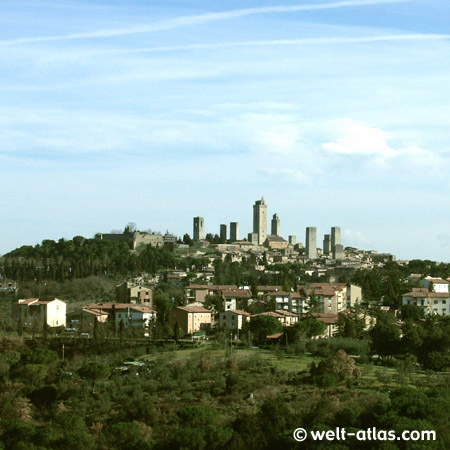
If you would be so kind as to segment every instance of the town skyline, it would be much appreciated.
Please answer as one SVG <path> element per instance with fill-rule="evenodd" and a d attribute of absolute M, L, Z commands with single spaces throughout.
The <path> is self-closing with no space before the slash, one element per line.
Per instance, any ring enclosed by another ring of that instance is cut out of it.
<path fill-rule="evenodd" d="M 89 237 L 133 221 L 142 229 L 168 230 L 180 236 L 191 231 L 192 216 L 205 216 L 207 230 L 216 230 L 233 215 L 243 230 L 251 230 L 252 218 L 247 206 L 262 196 L 281 218 L 283 234 L 296 234 L 302 241 L 304 228 L 313 225 L 320 231 L 339 223 L 344 243 L 396 254 L 401 259 L 449 260 L 450 157 L 448 135 L 450 112 L 450 74 L 448 22 L 450 3 L 442 0 L 335 0 L 283 2 L 279 0 L 246 0 L 228 3 L 181 0 L 176 2 L 66 1 L 21 3 L 5 0 L 0 21 L 0 177 L 4 189 L 0 201 L 0 254 L 6 253 L 22 245 L 34 245 L 45 239 L 71 238 L 77 235 Z"/>

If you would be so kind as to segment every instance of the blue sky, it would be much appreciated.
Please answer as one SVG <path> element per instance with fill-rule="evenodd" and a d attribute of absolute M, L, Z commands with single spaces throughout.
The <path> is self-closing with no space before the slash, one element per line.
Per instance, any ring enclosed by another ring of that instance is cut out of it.
<path fill-rule="evenodd" d="M 239 222 L 242 236 L 252 230 L 252 203 L 264 195 L 269 215 L 280 214 L 282 236 L 293 234 L 303 243 L 306 226 L 317 226 L 319 243 L 332 226 L 341 226 L 344 245 L 395 253 L 398 258 L 419 258 L 450 262 L 450 81 L 450 2 L 442 0 L 254 1 L 51 1 L 2 1 L 0 20 L 0 183 L 0 253 L 43 241 L 120 229 L 133 220 L 139 228 L 192 234 L 192 217 L 205 216 L 206 232 L 218 233 L 220 223 Z"/>

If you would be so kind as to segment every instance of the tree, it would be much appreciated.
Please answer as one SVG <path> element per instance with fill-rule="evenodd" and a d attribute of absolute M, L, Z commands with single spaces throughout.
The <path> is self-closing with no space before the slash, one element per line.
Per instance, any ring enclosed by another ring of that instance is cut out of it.
<path fill-rule="evenodd" d="M 336 381 L 342 383 L 352 378 L 357 378 L 361 376 L 361 372 L 356 366 L 354 361 L 343 349 L 339 350 L 333 355 L 319 362 L 319 364 L 311 367 L 311 375 L 315 378 L 327 375 L 335 377 Z M 319 383 L 321 382 L 319 378 Z"/>
<path fill-rule="evenodd" d="M 136 230 L 137 232 L 136 223 L 132 222 L 128 222 L 124 230 L 124 234 L 133 234 Z"/>
<path fill-rule="evenodd" d="M 163 323 L 167 322 L 169 318 L 169 314 L 173 307 L 173 303 L 169 297 L 165 292 L 157 291 L 156 290 L 153 300 L 154 305 L 156 310 L 158 314 L 157 315 L 158 321 Z"/>
<path fill-rule="evenodd" d="M 372 340 L 371 349 L 373 353 L 378 353 L 379 356 L 391 356 L 400 352 L 400 330 L 395 321 L 395 318 L 388 313 L 383 312 L 379 312 L 377 318 L 377 322 L 370 332 L 370 336 Z"/>
<path fill-rule="evenodd" d="M 322 335 L 326 331 L 327 325 L 323 322 L 318 320 L 312 316 L 305 318 L 294 325 L 294 329 L 309 338 Z"/>
<path fill-rule="evenodd" d="M 249 328 L 251 332 L 258 342 L 264 342 L 267 336 L 274 334 L 283 330 L 281 323 L 275 317 L 268 315 L 259 315 L 255 317 L 252 317 L 250 321 Z"/>
<path fill-rule="evenodd" d="M 177 343 L 183 336 L 183 331 L 181 327 L 180 328 L 179 324 L 177 320 L 174 325 L 174 331 L 173 329 L 174 334 L 174 338 Z"/>
<path fill-rule="evenodd" d="M 422 308 L 416 305 L 402 305 L 401 310 L 401 316 L 402 320 L 412 319 L 412 320 L 416 321 L 424 318 L 424 308 Z"/>
<path fill-rule="evenodd" d="M 364 332 L 366 324 L 364 315 L 360 309 L 354 309 L 349 312 L 345 313 L 339 313 L 337 327 L 337 336 L 339 337 L 352 338 L 359 339 L 363 337 Z"/>
<path fill-rule="evenodd" d="M 79 371 L 80 376 L 90 381 L 92 388 L 92 393 L 96 392 L 95 391 L 95 385 L 99 380 L 106 379 L 110 376 L 110 368 L 106 364 L 100 363 L 90 362 L 92 363 L 85 363 Z"/>

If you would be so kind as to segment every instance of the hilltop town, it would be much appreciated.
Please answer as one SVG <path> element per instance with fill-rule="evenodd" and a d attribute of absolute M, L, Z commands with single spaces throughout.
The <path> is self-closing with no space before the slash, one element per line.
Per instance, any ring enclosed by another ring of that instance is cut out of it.
<path fill-rule="evenodd" d="M 122 232 L 95 235 L 92 239 L 76 236 L 71 240 L 46 240 L 35 246 L 23 246 L 0 258 L 1 331 L 3 335 L 0 370 L 6 387 L 0 395 L 0 407 L 13 419 L 1 421 L 0 437 L 8 448 L 104 449 L 291 448 L 292 432 L 296 426 L 322 427 L 374 425 L 382 429 L 388 419 L 394 429 L 404 430 L 406 418 L 411 429 L 438 430 L 440 442 L 450 442 L 447 429 L 450 393 L 440 391 L 439 414 L 428 414 L 435 409 L 436 389 L 447 385 L 450 366 L 450 264 L 419 260 L 397 261 L 394 256 L 342 245 L 340 227 L 333 225 L 318 249 L 316 227 L 307 227 L 303 245 L 292 235 L 286 240 L 281 236 L 279 215 L 273 214 L 270 235 L 267 231 L 267 206 L 263 198 L 253 205 L 253 231 L 240 240 L 238 223 L 222 224 L 218 234 L 206 233 L 204 217 L 193 217 L 193 237 L 140 231 L 130 222 Z M 411 408 L 418 394 L 424 412 Z M 258 433 L 252 435 L 244 424 L 252 422 Z M 19 429 L 23 433 L 16 448 L 14 439 Z"/>

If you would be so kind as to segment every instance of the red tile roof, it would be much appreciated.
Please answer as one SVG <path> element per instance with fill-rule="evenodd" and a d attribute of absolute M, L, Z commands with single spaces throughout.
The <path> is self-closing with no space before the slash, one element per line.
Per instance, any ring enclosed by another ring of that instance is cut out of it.
<path fill-rule="evenodd" d="M 184 307 L 177 307 L 177 309 L 188 312 L 189 313 L 211 313 L 211 311 L 205 308 L 195 306 L 189 307 L 191 306 L 186 306 Z"/>
<path fill-rule="evenodd" d="M 246 316 L 251 316 L 251 314 L 246 311 L 242 310 L 229 310 L 225 312 L 229 312 L 234 313 L 236 314 Z"/>
<path fill-rule="evenodd" d="M 282 310 L 276 310 L 275 312 L 279 314 L 280 314 L 291 317 L 298 317 L 298 314 L 293 313 L 288 311 Z"/>
<path fill-rule="evenodd" d="M 312 314 L 316 319 L 327 324 L 336 324 L 338 321 L 338 315 L 336 314 Z"/>

